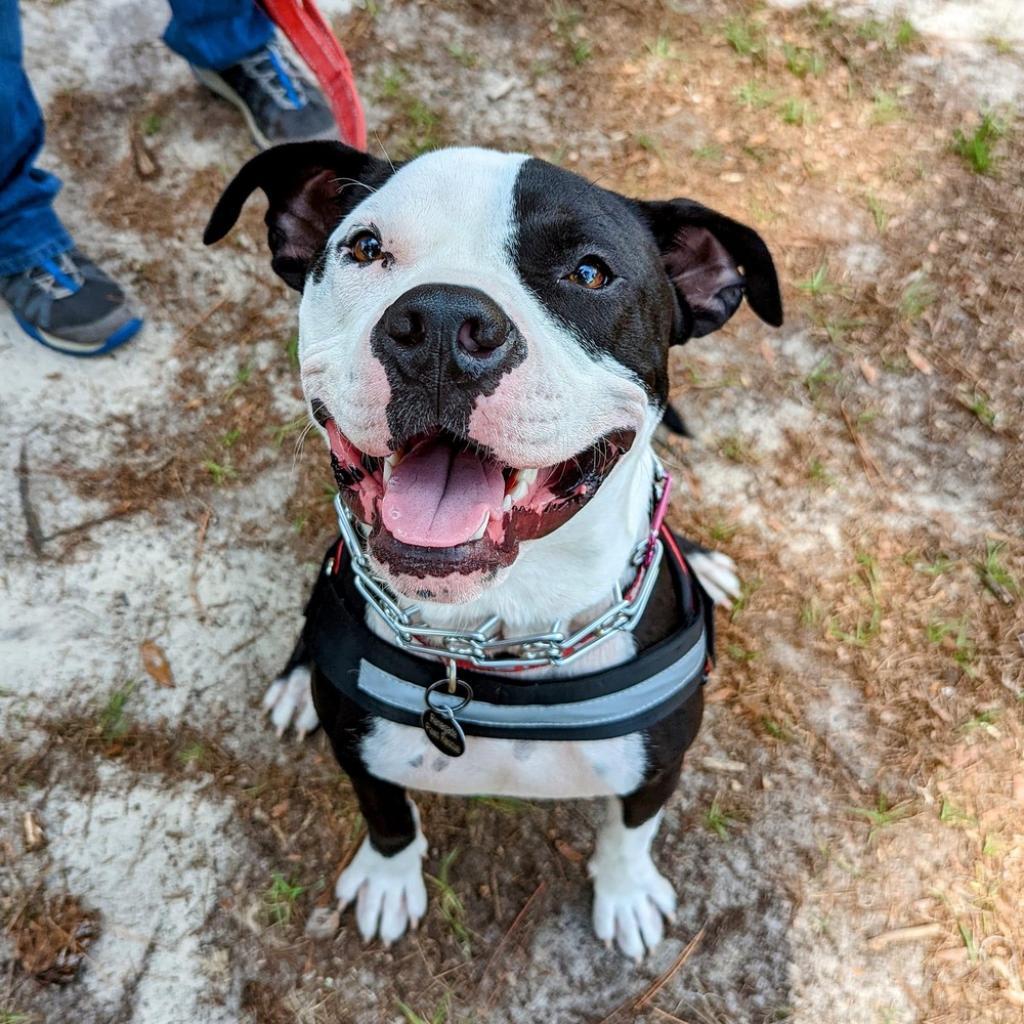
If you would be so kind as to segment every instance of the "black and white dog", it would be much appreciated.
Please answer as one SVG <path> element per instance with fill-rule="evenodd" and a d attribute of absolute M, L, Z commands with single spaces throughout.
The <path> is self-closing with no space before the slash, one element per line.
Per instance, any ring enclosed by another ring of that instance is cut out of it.
<path fill-rule="evenodd" d="M 496 620 L 504 638 L 546 633 L 556 621 L 573 628 L 596 618 L 637 573 L 634 555 L 650 531 L 657 467 L 650 443 L 668 402 L 668 348 L 720 328 L 746 297 L 755 314 L 774 326 L 783 320 L 778 284 L 769 250 L 754 231 L 691 200 L 636 201 L 593 185 L 577 175 L 528 156 L 466 148 L 432 152 L 397 167 L 334 142 L 280 146 L 254 157 L 227 187 L 205 231 L 208 245 L 227 234 L 254 189 L 266 192 L 272 268 L 301 294 L 299 355 L 304 393 L 326 438 L 345 501 L 364 542 L 363 562 L 401 608 L 416 604 L 419 621 L 439 631 L 472 630 Z M 427 901 L 420 863 L 428 847 L 407 788 L 451 794 L 495 794 L 531 798 L 612 798 L 589 868 L 594 884 L 593 925 L 598 936 L 637 960 L 660 941 L 676 895 L 651 858 L 652 839 L 703 715 L 700 688 L 662 720 L 624 735 L 593 739 L 515 739 L 470 734 L 459 758 L 440 753 L 423 728 L 377 715 L 326 678 L 301 645 L 266 697 L 276 725 L 306 731 L 322 723 L 358 797 L 369 834 L 337 883 L 342 906 L 355 899 L 359 932 L 390 944 L 423 917 Z M 653 595 L 636 628 L 618 630 L 575 662 L 520 673 L 534 683 L 625 665 L 676 628 L 680 600 L 663 564 Z M 730 561 L 705 553 L 693 563 L 708 588 L 736 592 Z M 395 635 L 375 611 L 365 612 L 366 626 L 389 643 Z"/>

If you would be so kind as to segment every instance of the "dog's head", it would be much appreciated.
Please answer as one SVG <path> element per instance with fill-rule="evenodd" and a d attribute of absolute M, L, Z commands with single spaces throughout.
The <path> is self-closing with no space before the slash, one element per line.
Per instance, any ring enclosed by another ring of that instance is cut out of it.
<path fill-rule="evenodd" d="M 209 244 L 227 234 L 254 189 L 266 192 L 272 268 L 301 294 L 299 355 L 304 393 L 329 442 L 334 470 L 345 499 L 364 525 L 375 568 L 401 592 L 440 601 L 467 601 L 499 580 L 518 557 L 520 543 L 550 534 L 590 502 L 625 452 L 648 439 L 666 403 L 668 347 L 718 329 L 746 298 L 757 316 L 776 326 L 783 319 L 777 279 L 769 252 L 756 232 L 691 200 L 647 202 L 628 199 L 538 159 L 477 149 L 447 149 L 423 155 L 398 168 L 335 142 L 278 146 L 253 158 L 231 182 L 212 214 L 204 239 Z"/>

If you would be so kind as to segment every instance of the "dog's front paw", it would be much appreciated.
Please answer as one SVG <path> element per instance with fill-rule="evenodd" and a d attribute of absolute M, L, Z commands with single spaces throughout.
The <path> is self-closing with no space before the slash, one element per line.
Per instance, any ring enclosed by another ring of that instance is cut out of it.
<path fill-rule="evenodd" d="M 735 562 L 729 556 L 717 551 L 697 549 L 687 553 L 687 560 L 707 593 L 714 603 L 728 610 L 732 607 L 732 601 L 738 598 L 741 592 L 741 582 L 737 574 Z"/>
<path fill-rule="evenodd" d="M 427 899 L 421 864 L 427 845 L 425 837 L 417 830 L 416 838 L 405 848 L 393 856 L 385 856 L 373 848 L 368 837 L 363 842 L 355 857 L 340 875 L 335 889 L 342 910 L 355 898 L 357 927 L 364 940 L 369 941 L 378 934 L 386 947 L 402 936 L 408 928 L 415 929 L 426 911 Z"/>
<path fill-rule="evenodd" d="M 590 862 L 589 869 L 594 885 L 593 926 L 597 937 L 610 947 L 613 941 L 624 955 L 639 962 L 661 942 L 664 934 L 664 919 L 673 920 L 676 906 L 675 892 L 666 878 L 660 874 L 648 855 L 630 864 L 615 858 L 602 857 L 599 852 Z"/>
<path fill-rule="evenodd" d="M 270 685 L 263 699 L 263 708 L 269 715 L 279 738 L 283 736 L 290 724 L 294 725 L 295 732 L 300 739 L 317 728 L 319 721 L 312 697 L 311 684 L 311 672 L 309 666 L 297 666 L 287 676 L 281 675 Z"/>

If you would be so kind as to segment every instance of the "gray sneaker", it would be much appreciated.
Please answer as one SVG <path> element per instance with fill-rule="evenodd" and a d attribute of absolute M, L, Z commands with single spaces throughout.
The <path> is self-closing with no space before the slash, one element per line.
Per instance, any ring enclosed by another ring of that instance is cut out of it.
<path fill-rule="evenodd" d="M 0 295 L 10 306 L 18 323 L 27 334 L 45 346 L 76 356 L 97 356 L 111 351 L 131 339 L 144 323 L 135 315 L 122 289 L 105 273 L 76 249 L 72 248 L 21 273 L 0 278 Z"/>
<path fill-rule="evenodd" d="M 266 148 L 279 143 L 338 138 L 338 131 L 331 111 L 325 99 L 316 87 L 309 83 L 275 43 L 271 42 L 263 49 L 227 68 L 217 71 L 193 66 L 193 71 L 199 81 L 216 94 L 231 102 L 241 111 L 258 146 Z"/>

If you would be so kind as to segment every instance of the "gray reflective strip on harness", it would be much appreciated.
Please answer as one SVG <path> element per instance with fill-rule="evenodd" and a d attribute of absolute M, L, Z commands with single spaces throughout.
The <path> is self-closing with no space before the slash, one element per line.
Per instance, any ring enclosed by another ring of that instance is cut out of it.
<path fill-rule="evenodd" d="M 474 725 L 485 729 L 552 730 L 564 731 L 612 728 L 618 723 L 642 718 L 645 713 L 662 706 L 673 699 L 683 697 L 683 691 L 697 689 L 702 681 L 707 655 L 704 630 L 697 641 L 680 659 L 659 672 L 633 685 L 604 696 L 555 704 L 521 705 L 493 704 L 475 699 L 457 715 L 459 723 L 471 730 Z M 356 687 L 377 702 L 411 715 L 420 715 L 424 708 L 424 687 L 408 682 L 361 658 Z M 432 703 L 450 705 L 458 703 L 462 698 L 439 691 L 432 696 Z"/>

